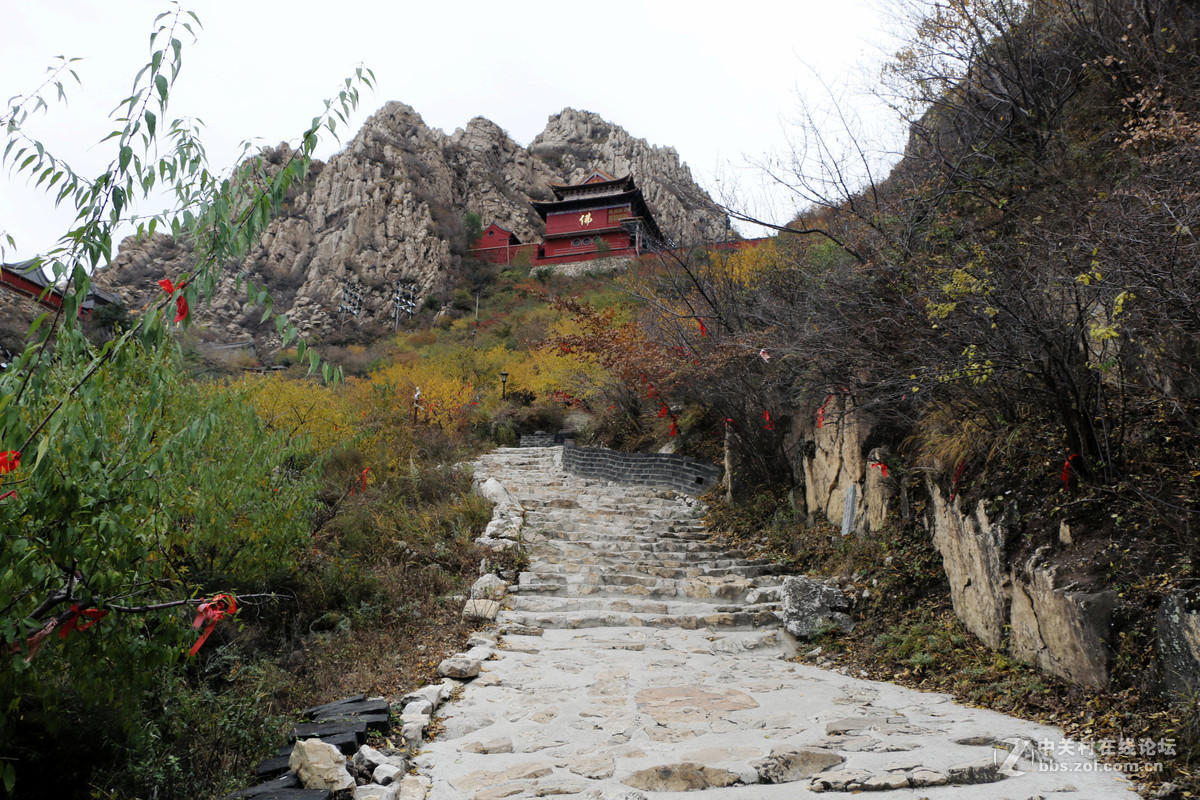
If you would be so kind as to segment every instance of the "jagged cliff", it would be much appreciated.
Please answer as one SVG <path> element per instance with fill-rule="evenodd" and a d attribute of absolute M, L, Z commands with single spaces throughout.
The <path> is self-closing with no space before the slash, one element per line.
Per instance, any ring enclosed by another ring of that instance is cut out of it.
<path fill-rule="evenodd" d="M 370 118 L 344 151 L 323 164 L 315 163 L 307 185 L 283 210 L 239 268 L 232 271 L 209 306 L 196 310 L 196 319 L 220 339 L 235 339 L 255 335 L 270 348 L 275 327 L 258 328 L 259 317 L 236 288 L 233 276 L 240 268 L 271 288 L 274 301 L 307 336 L 322 336 L 336 324 L 344 287 L 351 285 L 363 294 L 362 313 L 347 324 L 367 325 L 391 320 L 396 282 L 411 284 L 418 298 L 444 291 L 455 283 L 467 244 L 463 218 L 468 210 L 510 229 L 525 242 L 540 238 L 543 225 L 527 201 L 549 198 L 551 184 L 576 182 L 596 168 L 616 175 L 633 174 L 665 234 L 679 243 L 711 241 L 727 234 L 727 219 L 710 209 L 708 197 L 672 148 L 652 146 L 592 113 L 567 109 L 553 116 L 526 150 L 491 121 L 477 117 L 450 135 L 426 125 L 415 109 L 392 101 Z M 114 263 L 97 277 L 97 284 L 120 293 L 131 307 L 140 307 L 157 289 L 155 281 L 190 269 L 188 247 L 161 235 L 150 241 L 125 240 Z M 289 153 L 284 145 L 265 154 L 279 164 Z"/>

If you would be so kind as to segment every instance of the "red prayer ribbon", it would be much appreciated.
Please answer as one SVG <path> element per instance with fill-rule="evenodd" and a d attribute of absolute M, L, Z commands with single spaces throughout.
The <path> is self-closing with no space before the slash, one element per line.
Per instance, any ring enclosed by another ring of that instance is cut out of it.
<path fill-rule="evenodd" d="M 664 418 L 668 416 L 669 410 L 668 406 L 664 403 L 660 404 L 660 409 L 658 413 L 658 418 Z"/>
<path fill-rule="evenodd" d="M 703 337 L 707 336 L 708 331 L 701 317 L 696 319 L 698 323 L 701 336 Z"/>
<path fill-rule="evenodd" d="M 185 296 L 181 293 L 176 299 L 176 303 L 177 313 L 174 320 L 177 324 L 187 317 L 189 310 L 188 302 Z M 186 284 L 186 281 L 176 286 L 168 279 L 158 280 L 158 285 L 169 295 L 178 291 L 182 291 Z"/>
<path fill-rule="evenodd" d="M 110 611 L 93 608 L 87 609 L 81 609 L 75 604 L 71 606 L 72 615 L 59 629 L 59 636 L 65 639 L 72 630 L 84 631 L 92 627 L 101 619 L 108 615 Z M 84 624 L 80 625 L 80 620 L 85 618 L 90 620 Z"/>
<path fill-rule="evenodd" d="M 215 628 L 217 622 L 226 617 L 237 613 L 237 606 L 236 601 L 232 596 L 225 594 L 215 595 L 211 601 L 202 602 L 199 607 L 197 615 L 193 623 L 193 628 L 199 630 L 207 621 L 208 625 L 198 640 L 189 651 L 189 656 L 195 656 Z"/>
<path fill-rule="evenodd" d="M 870 467 L 873 468 L 879 468 L 884 478 L 888 477 L 888 470 L 886 464 L 879 462 L 871 462 Z"/>
<path fill-rule="evenodd" d="M 656 395 L 656 391 L 653 384 L 651 382 L 648 389 L 648 398 L 652 399 Z"/>
<path fill-rule="evenodd" d="M 763 419 L 765 423 L 762 427 L 766 430 L 774 430 L 774 423 L 771 419 L 769 410 L 763 410 Z"/>
<path fill-rule="evenodd" d="M 1068 456 L 1064 462 L 1061 474 L 1060 479 L 1064 484 L 1064 491 L 1069 490 L 1070 473 L 1071 467 L 1071 462 L 1076 459 L 1082 459 L 1081 454 L 1077 453 L 1073 453 Z"/>
<path fill-rule="evenodd" d="M 366 484 L 366 478 L 367 474 L 371 469 L 368 467 L 363 470 L 361 474 L 362 482 L 362 490 L 365 494 Z"/>
<path fill-rule="evenodd" d="M 669 433 L 671 437 L 676 437 L 678 434 L 676 422 L 673 420 L 670 426 Z"/>
<path fill-rule="evenodd" d="M 0 501 L 6 500 L 10 497 L 14 497 L 17 493 L 16 490 L 12 490 L 0 496 Z"/>
<path fill-rule="evenodd" d="M 818 410 L 817 415 L 817 428 L 822 428 L 823 424 L 826 406 L 832 400 L 834 396 L 833 394 L 829 394 Z"/>
<path fill-rule="evenodd" d="M 952 491 L 950 495 L 950 501 L 952 502 L 956 497 L 958 493 L 958 486 L 966 467 L 966 460 L 962 458 L 956 468 L 952 481 Z"/>
<path fill-rule="evenodd" d="M 0 453 L 0 474 L 4 474 L 16 470 L 20 465 L 21 453 L 17 451 L 5 451 Z"/>

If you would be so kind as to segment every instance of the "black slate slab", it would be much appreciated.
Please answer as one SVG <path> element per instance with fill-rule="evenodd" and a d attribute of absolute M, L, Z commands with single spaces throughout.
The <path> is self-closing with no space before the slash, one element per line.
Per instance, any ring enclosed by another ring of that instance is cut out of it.
<path fill-rule="evenodd" d="M 320 713 L 329 708 L 335 706 L 348 704 L 359 703 L 366 701 L 366 694 L 358 694 L 338 700 L 304 709 L 301 713 L 306 716 L 311 716 Z"/>
<path fill-rule="evenodd" d="M 316 737 L 323 739 L 328 736 L 339 734 L 354 734 L 359 744 L 364 739 L 367 729 L 366 721 L 349 718 L 341 721 L 329 721 L 302 723 L 296 725 L 289 733 L 289 741 Z"/>
<path fill-rule="evenodd" d="M 289 759 L 291 748 L 288 748 L 288 753 L 274 758 L 268 759 L 262 762 L 257 766 L 255 771 L 257 776 L 262 777 L 269 777 L 279 775 L 289 770 Z"/>
<path fill-rule="evenodd" d="M 365 723 L 368 730 L 387 731 L 390 719 L 388 714 L 383 714 L 339 715 L 321 715 L 316 717 L 315 722 L 328 722 L 361 721 Z"/>
<path fill-rule="evenodd" d="M 354 716 L 366 714 L 386 714 L 390 712 L 390 704 L 385 700 L 369 700 L 341 701 L 331 703 L 305 710 L 303 715 L 313 718 L 333 716 Z"/>

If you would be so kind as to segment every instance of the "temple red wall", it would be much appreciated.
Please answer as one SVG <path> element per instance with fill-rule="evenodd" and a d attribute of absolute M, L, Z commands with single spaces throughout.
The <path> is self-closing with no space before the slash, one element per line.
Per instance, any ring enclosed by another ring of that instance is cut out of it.
<path fill-rule="evenodd" d="M 548 238 L 544 247 L 545 257 L 557 257 L 575 254 L 597 253 L 601 250 L 596 241 L 603 240 L 608 251 L 607 255 L 621 255 L 631 251 L 629 233 L 622 230 L 610 231 L 603 234 L 598 234 L 587 231 L 581 231 L 568 238 Z M 574 245 L 578 241 L 580 245 Z"/>
<path fill-rule="evenodd" d="M 546 234 L 551 235 L 578 231 L 583 232 L 590 232 L 619 226 L 620 220 L 629 216 L 629 204 L 625 204 L 568 212 L 552 213 L 546 217 Z M 592 217 L 592 221 L 587 226 L 580 223 L 580 217 L 589 213 Z"/>

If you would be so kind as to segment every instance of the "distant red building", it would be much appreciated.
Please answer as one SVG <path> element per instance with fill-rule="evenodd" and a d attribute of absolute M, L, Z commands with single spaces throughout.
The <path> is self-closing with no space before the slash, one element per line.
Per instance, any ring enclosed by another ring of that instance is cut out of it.
<path fill-rule="evenodd" d="M 48 309 L 55 310 L 61 307 L 63 303 L 62 293 L 45 274 L 40 263 L 34 259 L 16 264 L 0 264 L 0 288 L 22 296 Z M 90 316 L 94 308 L 99 305 L 120 305 L 121 301 L 118 296 L 95 287 L 91 287 L 87 296 L 79 308 L 78 315 L 85 318 Z"/>
<path fill-rule="evenodd" d="M 579 183 L 568 186 L 551 186 L 555 199 L 543 202 L 533 201 L 532 205 L 545 224 L 544 244 L 522 244 L 515 235 L 494 223 L 484 230 L 471 249 L 471 255 L 487 262 L 509 264 L 517 257 L 528 254 L 531 265 L 566 263 L 590 260 L 601 257 L 634 256 L 663 248 L 663 236 L 642 194 L 631 177 L 617 178 L 598 170 Z"/>
<path fill-rule="evenodd" d="M 522 244 L 514 234 L 493 222 L 483 231 L 470 250 L 470 254 L 480 260 L 492 263 L 508 265 L 521 254 L 528 254 L 532 265 L 537 255 L 538 246 L 531 244 Z"/>

